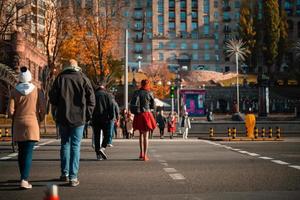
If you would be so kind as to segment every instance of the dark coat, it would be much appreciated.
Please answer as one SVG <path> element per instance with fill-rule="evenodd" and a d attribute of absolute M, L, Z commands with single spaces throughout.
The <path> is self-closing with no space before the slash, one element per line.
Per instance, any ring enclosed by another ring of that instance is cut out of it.
<path fill-rule="evenodd" d="M 56 122 L 60 125 L 71 127 L 75 127 L 83 125 L 91 119 L 92 115 L 95 105 L 95 97 L 93 89 L 90 80 L 81 72 L 70 69 L 68 69 L 59 74 L 55 80 L 53 86 L 49 92 L 50 102 L 56 109 Z"/>
<path fill-rule="evenodd" d="M 103 123 L 107 123 L 114 119 L 116 117 L 114 108 L 115 108 L 113 100 L 112 95 L 107 92 L 106 90 L 100 88 L 98 89 L 97 89 L 95 93 L 96 101 L 96 106 L 94 110 L 92 121 L 93 125 L 96 125 L 103 122 Z"/>

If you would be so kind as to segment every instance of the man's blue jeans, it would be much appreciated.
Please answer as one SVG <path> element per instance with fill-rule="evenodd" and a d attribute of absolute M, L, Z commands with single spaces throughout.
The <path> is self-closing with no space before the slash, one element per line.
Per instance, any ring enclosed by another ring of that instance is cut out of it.
<path fill-rule="evenodd" d="M 114 133 L 114 124 L 115 124 L 113 120 L 112 121 L 111 119 L 110 123 L 109 127 L 110 126 L 108 130 L 109 135 L 108 144 L 112 144 L 112 141 Z"/>
<path fill-rule="evenodd" d="M 61 174 L 64 175 L 69 176 L 70 180 L 75 179 L 77 178 L 78 174 L 79 166 L 80 154 L 80 150 L 81 140 L 83 136 L 84 125 L 77 127 L 68 127 L 59 125 L 59 130 L 61 138 L 61 148 L 60 152 L 61 160 Z"/>
<path fill-rule="evenodd" d="M 23 142 L 18 142 L 18 159 L 19 169 L 21 176 L 21 180 L 28 180 L 29 175 L 32 162 L 32 155 L 34 146 L 36 142 L 34 141 L 21 141 Z"/>

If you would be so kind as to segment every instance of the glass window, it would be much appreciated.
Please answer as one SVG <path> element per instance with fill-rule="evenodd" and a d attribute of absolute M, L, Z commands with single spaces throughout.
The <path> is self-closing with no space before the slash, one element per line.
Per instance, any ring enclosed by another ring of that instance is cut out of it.
<path fill-rule="evenodd" d="M 147 44 L 146 48 L 148 49 L 146 50 L 151 50 L 151 44 Z"/>
<path fill-rule="evenodd" d="M 176 32 L 174 31 L 169 31 L 169 38 L 175 38 L 176 36 Z"/>
<path fill-rule="evenodd" d="M 180 17 L 181 21 L 185 21 L 186 19 L 186 12 L 182 11 L 180 13 Z"/>
<path fill-rule="evenodd" d="M 215 50 L 219 50 L 219 45 L 217 44 L 215 44 Z"/>
<path fill-rule="evenodd" d="M 146 13 L 146 17 L 152 17 L 152 10 L 147 10 Z"/>
<path fill-rule="evenodd" d="M 164 8 L 163 5 L 164 7 L 164 3 L 163 0 L 158 0 L 158 13 L 163 13 L 164 11 L 163 12 Z"/>
<path fill-rule="evenodd" d="M 218 19 L 219 15 L 219 13 L 218 12 L 214 12 L 214 18 L 217 19 Z"/>
<path fill-rule="evenodd" d="M 171 8 L 175 8 L 175 0 L 169 0 L 169 7 Z"/>
<path fill-rule="evenodd" d="M 174 30 L 175 30 L 176 26 L 175 28 L 175 22 L 169 22 L 169 29 Z"/>
<path fill-rule="evenodd" d="M 207 16 L 204 16 L 204 24 L 209 24 L 209 16 L 205 15 Z"/>
<path fill-rule="evenodd" d="M 159 42 L 158 47 L 159 49 L 163 49 L 163 45 L 164 47 L 163 42 Z"/>
<path fill-rule="evenodd" d="M 151 22 L 147 22 L 146 25 L 148 29 L 152 29 L 152 23 Z"/>
<path fill-rule="evenodd" d="M 192 30 L 193 32 L 193 30 L 197 30 L 198 28 L 198 23 L 196 22 L 192 22 L 191 26 Z"/>
<path fill-rule="evenodd" d="M 205 53 L 204 55 L 204 59 L 205 61 L 209 61 L 210 59 L 210 54 L 209 53 Z"/>
<path fill-rule="evenodd" d="M 186 8 L 186 0 L 180 0 L 180 7 L 182 8 Z"/>
<path fill-rule="evenodd" d="M 158 15 L 158 24 L 163 24 L 164 22 L 164 20 L 163 15 Z"/>
<path fill-rule="evenodd" d="M 204 45 L 204 49 L 206 49 L 206 50 L 210 48 L 210 44 L 207 42 L 205 42 Z"/>
<path fill-rule="evenodd" d="M 198 49 L 199 47 L 198 43 L 193 43 L 192 45 L 192 49 Z"/>
<path fill-rule="evenodd" d="M 176 54 L 175 53 L 171 53 L 170 56 L 169 60 L 170 59 L 171 60 L 175 60 L 176 58 Z"/>
<path fill-rule="evenodd" d="M 151 32 L 149 33 L 148 31 L 147 36 L 147 38 L 150 39 L 152 39 L 152 33 Z"/>
<path fill-rule="evenodd" d="M 193 53 L 192 56 L 192 60 L 198 60 L 198 53 Z"/>
<path fill-rule="evenodd" d="M 191 33 L 192 39 L 198 39 L 198 34 L 199 36 L 198 31 L 199 30 L 193 30 Z"/>
<path fill-rule="evenodd" d="M 152 0 L 147 0 L 147 7 L 151 7 L 152 5 Z"/>
<path fill-rule="evenodd" d="M 240 13 L 236 12 L 238 13 L 235 13 L 235 19 L 238 21 L 240 18 Z"/>
<path fill-rule="evenodd" d="M 181 49 L 187 49 L 187 43 L 183 42 L 182 44 L 181 42 Z"/>
<path fill-rule="evenodd" d="M 192 14 L 192 19 L 196 19 L 198 17 L 198 13 L 196 11 L 192 11 L 191 16 Z"/>
<path fill-rule="evenodd" d="M 214 29 L 217 30 L 219 29 L 219 23 L 218 22 L 214 22 Z"/>
<path fill-rule="evenodd" d="M 203 31 L 204 35 L 209 35 L 210 31 L 210 29 L 209 25 L 205 25 L 203 28 Z"/>
<path fill-rule="evenodd" d="M 175 18 L 175 12 L 174 11 L 170 11 L 169 14 L 169 18 Z"/>
<path fill-rule="evenodd" d="M 182 31 L 186 31 L 187 26 L 186 28 L 186 22 L 181 22 L 180 25 L 180 30 Z"/>
<path fill-rule="evenodd" d="M 214 8 L 218 8 L 218 0 L 214 0 Z"/>
<path fill-rule="evenodd" d="M 159 60 L 162 61 L 164 60 L 164 55 L 161 51 L 159 54 Z"/>
<path fill-rule="evenodd" d="M 198 6 L 198 1 L 196 0 L 192 0 L 192 8 L 197 8 Z"/>
<path fill-rule="evenodd" d="M 175 49 L 176 47 L 176 43 L 172 42 L 169 43 L 169 48 L 171 49 Z"/>
<path fill-rule="evenodd" d="M 135 44 L 135 50 L 139 50 L 137 51 L 142 50 L 142 45 L 140 44 Z"/>
<path fill-rule="evenodd" d="M 203 3 L 203 8 L 204 14 L 209 14 L 210 7 L 210 3 L 209 0 L 204 0 Z"/>
<path fill-rule="evenodd" d="M 236 9 L 237 8 L 240 8 L 240 1 L 235 1 L 234 5 Z"/>
<path fill-rule="evenodd" d="M 158 32 L 162 34 L 164 32 L 164 28 L 163 25 L 158 25 Z"/>
<path fill-rule="evenodd" d="M 218 33 L 214 33 L 214 39 L 217 40 L 219 39 L 219 34 Z"/>

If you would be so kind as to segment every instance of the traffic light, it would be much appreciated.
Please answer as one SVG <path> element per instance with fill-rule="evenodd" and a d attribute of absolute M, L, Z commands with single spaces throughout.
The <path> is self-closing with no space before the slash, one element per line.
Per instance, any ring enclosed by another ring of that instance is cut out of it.
<path fill-rule="evenodd" d="M 174 98 L 175 94 L 175 86 L 170 86 L 170 98 Z"/>

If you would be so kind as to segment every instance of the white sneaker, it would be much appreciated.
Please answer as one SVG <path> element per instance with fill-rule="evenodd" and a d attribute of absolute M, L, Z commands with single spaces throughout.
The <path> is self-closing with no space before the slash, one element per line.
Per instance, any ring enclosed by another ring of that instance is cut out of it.
<path fill-rule="evenodd" d="M 25 180 L 21 180 L 20 187 L 20 188 L 25 189 L 31 189 L 32 187 L 32 186 L 29 182 Z"/>
<path fill-rule="evenodd" d="M 112 144 L 107 144 L 107 147 L 114 147 L 114 145 Z"/>

